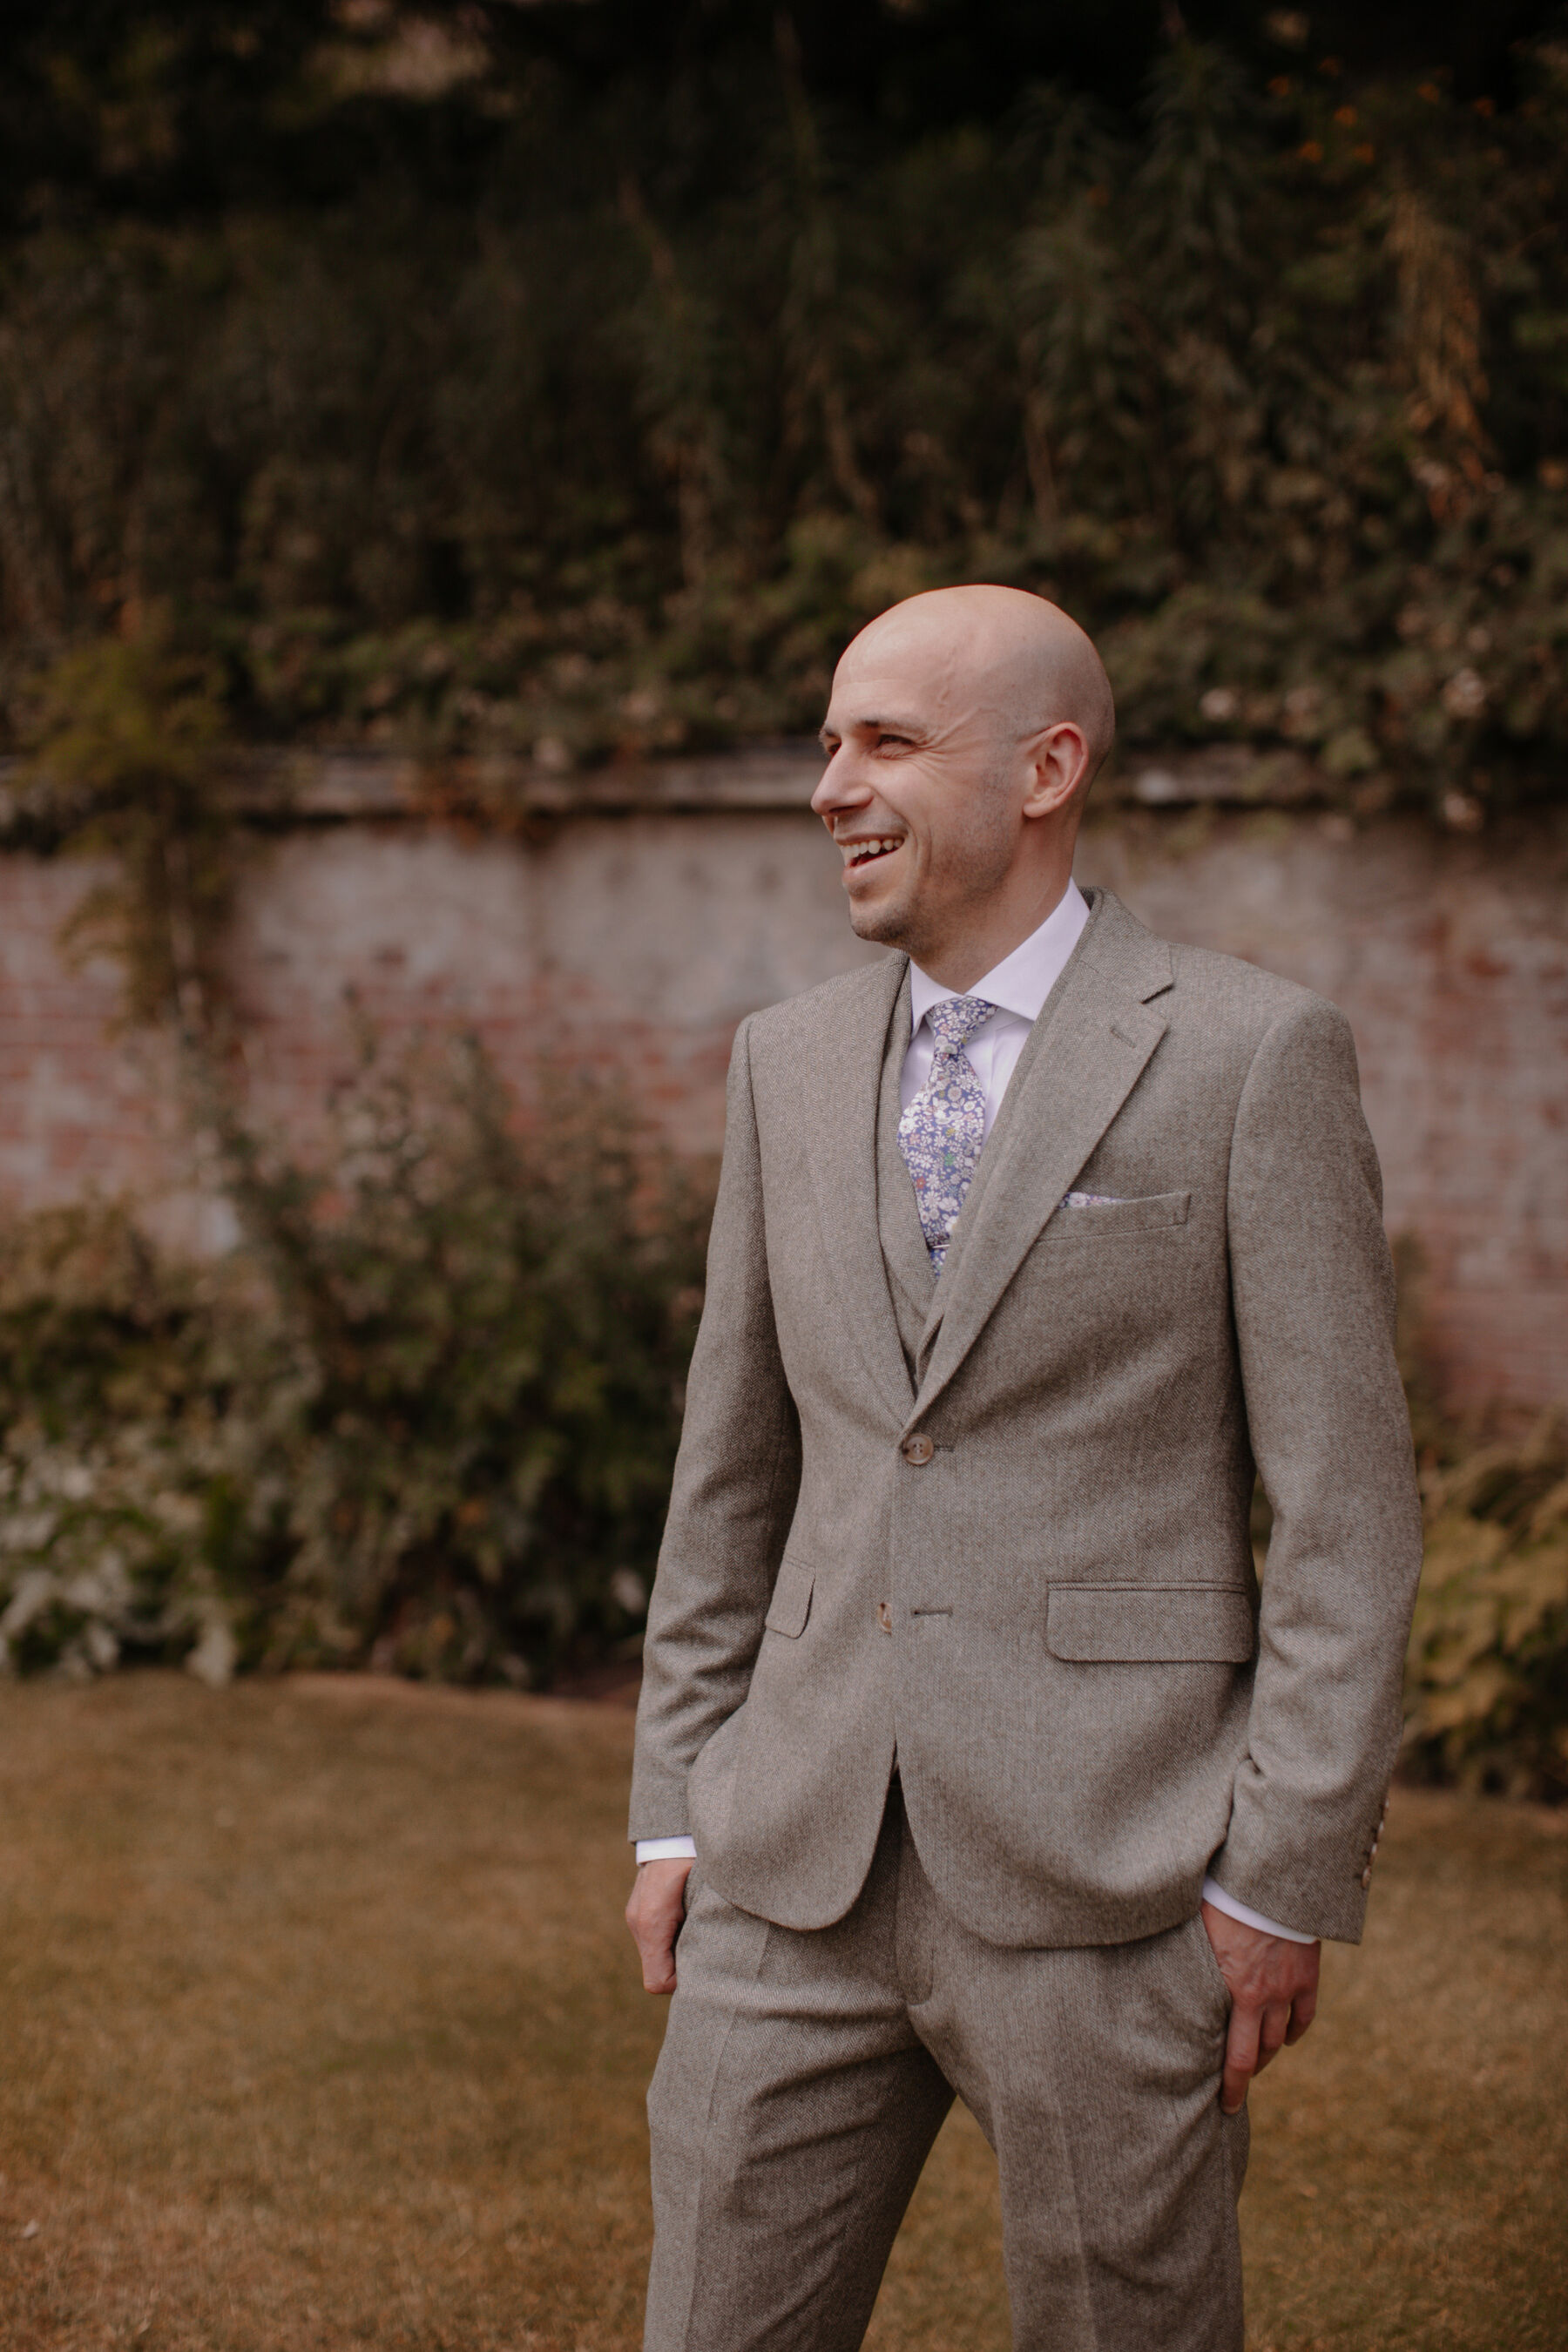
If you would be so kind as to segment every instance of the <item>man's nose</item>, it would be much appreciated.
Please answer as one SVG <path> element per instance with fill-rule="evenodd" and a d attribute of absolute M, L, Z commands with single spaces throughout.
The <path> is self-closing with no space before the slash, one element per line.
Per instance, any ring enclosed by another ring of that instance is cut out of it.
<path fill-rule="evenodd" d="M 830 822 L 835 812 L 842 809 L 864 806 L 871 796 L 869 784 L 855 778 L 851 762 L 847 759 L 845 747 L 841 746 L 829 759 L 810 803 L 811 809 L 826 821 Z"/>

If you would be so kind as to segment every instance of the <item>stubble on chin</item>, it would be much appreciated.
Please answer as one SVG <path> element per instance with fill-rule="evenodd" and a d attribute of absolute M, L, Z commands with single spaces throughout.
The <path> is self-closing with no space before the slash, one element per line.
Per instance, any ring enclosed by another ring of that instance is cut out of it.
<path fill-rule="evenodd" d="M 917 927 L 911 921 L 911 910 L 900 898 L 868 905 L 850 902 L 849 916 L 852 929 L 858 940 L 916 954 L 913 935 Z"/>

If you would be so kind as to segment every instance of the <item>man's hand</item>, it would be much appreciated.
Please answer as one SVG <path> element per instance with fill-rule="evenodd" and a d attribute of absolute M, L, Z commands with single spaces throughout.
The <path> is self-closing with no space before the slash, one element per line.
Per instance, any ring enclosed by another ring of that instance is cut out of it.
<path fill-rule="evenodd" d="M 1298 1943 L 1255 1929 L 1205 1901 L 1201 1916 L 1217 1963 L 1233 1997 L 1221 2091 L 1222 2111 L 1234 2115 L 1244 2105 L 1252 2076 L 1268 2065 L 1281 2046 L 1300 2041 L 1315 2015 L 1321 1945 Z"/>
<path fill-rule="evenodd" d="M 675 1942 L 683 1920 L 685 1883 L 692 1866 L 689 1858 L 677 1857 L 647 1862 L 639 1865 L 625 1915 L 641 1958 L 644 1989 L 652 1994 L 669 1995 L 676 1990 Z"/>

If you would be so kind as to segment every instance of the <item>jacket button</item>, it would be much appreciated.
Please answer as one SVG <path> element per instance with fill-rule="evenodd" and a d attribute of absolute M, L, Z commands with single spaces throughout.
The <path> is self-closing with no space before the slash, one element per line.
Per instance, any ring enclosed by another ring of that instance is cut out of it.
<path fill-rule="evenodd" d="M 1361 1873 L 1361 1884 L 1363 1890 L 1370 1889 L 1372 1873 L 1370 1865 Z"/>
<path fill-rule="evenodd" d="M 879 1627 L 885 1633 L 891 1634 L 893 1631 L 893 1619 L 889 1603 L 885 1600 L 879 1602 L 877 1608 L 877 1617 Z"/>
<path fill-rule="evenodd" d="M 932 1440 L 926 1433 L 921 1433 L 910 1436 L 903 1444 L 901 1450 L 906 1462 L 915 1466 L 923 1466 L 932 1459 L 935 1449 Z"/>

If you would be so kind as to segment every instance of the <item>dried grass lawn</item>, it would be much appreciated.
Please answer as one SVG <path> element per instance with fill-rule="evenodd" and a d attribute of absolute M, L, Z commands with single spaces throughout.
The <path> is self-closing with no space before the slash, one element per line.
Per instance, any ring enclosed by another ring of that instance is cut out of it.
<path fill-rule="evenodd" d="M 0 1691 L 0 2341 L 5 2351 L 291 2352 L 361 2346 L 422 2352 L 631 2352 L 648 2232 L 641 2100 L 663 2013 L 640 1995 L 619 1916 L 628 1866 L 621 1834 L 631 1719 L 613 1706 L 416 1692 L 363 1680 L 252 1684 L 216 1696 L 175 1676 L 130 1675 L 84 1689 L 26 1685 Z M 1278 2352 L 1475 2347 L 1556 2352 L 1568 2341 L 1568 2000 L 1563 1823 L 1538 1811 L 1456 1797 L 1396 1792 L 1364 1949 L 1330 1952 L 1323 2021 L 1261 2084 L 1246 2216 L 1253 2345 Z M 945 2131 L 896 2252 L 872 2334 L 880 2352 L 997 2352 L 1007 2344 L 990 2157 L 963 2116 Z"/>

